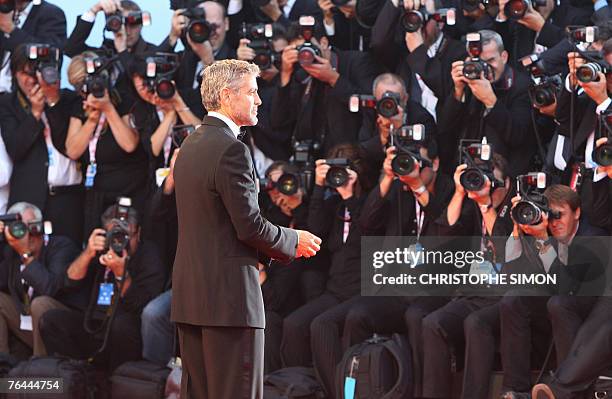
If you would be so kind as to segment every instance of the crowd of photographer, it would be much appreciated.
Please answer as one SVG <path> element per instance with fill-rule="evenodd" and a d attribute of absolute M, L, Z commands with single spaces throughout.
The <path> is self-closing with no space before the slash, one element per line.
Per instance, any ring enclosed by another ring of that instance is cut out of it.
<path fill-rule="evenodd" d="M 353 375 L 337 378 L 345 351 L 377 334 L 405 333 L 411 346 L 412 396 L 419 398 L 452 398 L 453 372 L 463 370 L 462 399 L 488 398 L 490 372 L 501 369 L 505 399 L 531 397 L 533 368 L 556 371 L 533 391 L 560 398 L 580 397 L 612 366 L 612 306 L 607 285 L 581 285 L 602 270 L 597 258 L 578 245 L 579 237 L 612 235 L 612 12 L 606 0 L 291 0 L 170 1 L 172 21 L 152 21 L 149 13 L 131 0 L 100 0 L 78 17 L 75 28 L 67 35 L 64 11 L 44 0 L 0 1 L 0 47 L 5 51 L 0 73 L 0 295 L 0 352 L 18 356 L 15 346 L 24 345 L 35 355 L 60 355 L 89 360 L 109 373 L 125 362 L 142 359 L 164 366 L 177 354 L 176 333 L 170 318 L 172 271 L 178 234 L 173 169 L 182 143 L 206 115 L 200 94 L 201 71 L 216 60 L 238 58 L 260 66 L 258 125 L 245 129 L 242 139 L 251 151 L 263 214 L 277 225 L 309 230 L 324 240 L 324 250 L 314 258 L 260 265 L 259 276 L 266 312 L 265 372 L 293 366 L 313 367 L 327 398 L 344 398 Z M 449 237 L 448 248 L 453 248 L 452 237 L 474 237 L 472 249 L 486 253 L 484 261 L 469 265 L 470 273 L 496 274 L 503 270 L 559 275 L 562 283 L 544 296 L 515 290 L 498 296 L 451 295 L 361 297 L 361 239 L 368 236 L 405 236 L 413 251 L 423 251 L 422 237 Z M 149 25 L 171 27 L 163 43 L 146 43 L 140 32 Z M 100 48 L 87 45 L 97 14 L 105 15 L 105 36 Z M 70 57 L 67 72 L 72 90 L 60 89 L 62 55 Z M 610 260 L 610 245 L 594 251 Z M 554 362 L 545 349 L 554 341 Z"/>

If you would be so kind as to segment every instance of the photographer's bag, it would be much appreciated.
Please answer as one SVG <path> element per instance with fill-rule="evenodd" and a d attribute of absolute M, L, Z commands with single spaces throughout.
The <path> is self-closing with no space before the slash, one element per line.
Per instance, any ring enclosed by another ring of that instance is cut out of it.
<path fill-rule="evenodd" d="M 170 372 L 170 368 L 147 361 L 146 360 L 127 362 L 117 367 L 110 379 L 111 379 L 111 399 L 122 399 L 126 398 L 133 399 L 160 399 L 165 397 L 165 392 L 166 380 Z"/>
<path fill-rule="evenodd" d="M 52 379 L 62 379 L 62 393 L 43 393 L 30 389 L 28 393 L 11 393 L 7 395 L 7 399 L 23 399 L 27 398 L 36 399 L 93 399 L 95 395 L 96 377 L 94 368 L 88 361 L 71 359 L 64 357 L 35 357 L 28 360 L 21 362 L 9 372 L 7 378 L 34 378 L 41 381 Z M 15 390 L 20 387 L 15 386 Z"/>
<path fill-rule="evenodd" d="M 412 397 L 413 389 L 411 353 L 409 343 L 402 335 L 394 334 L 390 337 L 379 336 L 375 334 L 372 338 L 353 346 L 346 351 L 336 370 L 336 397 L 340 399 L 406 399 Z"/>
<path fill-rule="evenodd" d="M 289 367 L 271 372 L 264 377 L 264 386 L 263 399 L 320 399 L 325 398 L 322 388 L 317 379 L 313 369 L 304 367 Z"/>

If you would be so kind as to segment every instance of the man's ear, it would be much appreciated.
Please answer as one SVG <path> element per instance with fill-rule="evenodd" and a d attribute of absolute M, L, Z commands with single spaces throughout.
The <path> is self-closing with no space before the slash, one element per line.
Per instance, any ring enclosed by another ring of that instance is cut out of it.
<path fill-rule="evenodd" d="M 582 208 L 578 207 L 575 212 L 574 220 L 575 218 L 575 220 L 579 220 L 581 215 L 581 209 Z"/>
<path fill-rule="evenodd" d="M 225 87 L 221 89 L 219 93 L 219 97 L 221 105 L 226 104 L 228 104 L 230 100 L 229 98 L 231 90 L 227 87 Z"/>
<path fill-rule="evenodd" d="M 225 26 L 225 30 L 226 32 L 229 31 L 230 27 L 230 22 L 228 17 L 225 17 L 224 22 Z"/>
<path fill-rule="evenodd" d="M 439 157 L 435 157 L 433 161 L 432 162 L 432 167 L 433 171 L 437 173 L 439 169 L 440 160 Z"/>
<path fill-rule="evenodd" d="M 508 58 L 509 56 L 507 51 L 505 50 L 503 52 L 502 50 L 501 56 L 502 59 L 505 65 L 506 64 L 508 63 Z"/>

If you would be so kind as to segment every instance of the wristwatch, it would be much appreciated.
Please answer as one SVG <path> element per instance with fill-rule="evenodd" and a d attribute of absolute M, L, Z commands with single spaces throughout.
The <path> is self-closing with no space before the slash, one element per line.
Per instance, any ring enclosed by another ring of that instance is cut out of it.
<path fill-rule="evenodd" d="M 415 196 L 417 196 L 417 197 L 421 195 L 427 190 L 425 186 L 423 185 L 422 184 L 419 188 L 412 190 Z"/>
<path fill-rule="evenodd" d="M 20 255 L 20 259 L 24 262 L 28 261 L 29 259 L 33 257 L 32 253 L 30 252 L 26 252 Z"/>

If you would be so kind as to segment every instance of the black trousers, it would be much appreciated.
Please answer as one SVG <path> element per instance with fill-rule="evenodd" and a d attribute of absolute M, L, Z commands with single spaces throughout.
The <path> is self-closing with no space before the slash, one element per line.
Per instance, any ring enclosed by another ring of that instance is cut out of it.
<path fill-rule="evenodd" d="M 282 337 L 283 319 L 278 313 L 266 310 L 265 315 L 266 320 L 265 335 L 264 362 L 264 374 L 267 374 L 278 369 L 282 368 L 282 365 L 280 353 L 280 349 Z"/>
<path fill-rule="evenodd" d="M 45 207 L 43 214 L 46 220 L 52 221 L 53 233 L 56 235 L 66 236 L 73 239 L 80 249 L 82 242 L 88 238 L 83 236 L 83 229 L 84 207 L 85 193 L 83 187 L 75 187 L 66 192 L 60 191 L 53 195 L 48 195 Z"/>
<path fill-rule="evenodd" d="M 456 365 L 452 365 L 454 359 L 460 365 L 463 358 L 463 352 L 465 344 L 464 333 L 464 322 L 473 312 L 495 304 L 497 297 L 462 297 L 451 301 L 441 308 L 428 315 L 423 319 L 422 326 L 423 356 L 423 398 L 450 398 L 452 388 L 452 373 Z"/>
<path fill-rule="evenodd" d="M 581 296 L 553 296 L 548 301 L 547 306 L 549 317 L 551 322 L 557 358 L 557 364 L 561 364 L 565 359 L 570 350 L 572 344 L 581 326 L 593 308 L 599 297 Z"/>
<path fill-rule="evenodd" d="M 264 329 L 237 327 L 218 327 L 196 326 L 177 322 L 183 371 L 181 385 L 181 398 L 196 399 L 263 399 Z"/>
<path fill-rule="evenodd" d="M 565 360 L 559 365 L 551 383 L 549 384 L 557 399 L 573 399 L 581 397 L 584 392 L 602 372 L 612 367 L 612 309 L 612 297 L 601 297 L 597 301 L 587 318 L 579 329 Z"/>
<path fill-rule="evenodd" d="M 503 391 L 527 392 L 531 390 L 532 384 L 531 379 L 532 357 L 543 358 L 551 342 L 551 326 L 548 318 L 547 303 L 550 297 L 520 296 L 521 292 L 511 291 L 500 300 L 500 316 L 501 338 L 500 347 L 502 363 L 504 373 L 503 380 Z"/>
<path fill-rule="evenodd" d="M 102 345 L 102 337 L 94 336 L 86 332 L 83 326 L 84 313 L 79 311 L 53 309 L 44 313 L 39 323 L 39 328 L 48 353 L 61 355 L 79 359 L 86 359 L 93 355 Z M 138 360 L 142 357 L 141 321 L 139 316 L 123 311 L 119 308 L 112 324 L 108 342 L 105 351 L 96 358 L 96 363 L 108 367 L 108 371 L 112 372 L 115 368 L 125 362 Z"/>

